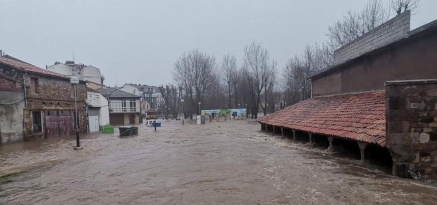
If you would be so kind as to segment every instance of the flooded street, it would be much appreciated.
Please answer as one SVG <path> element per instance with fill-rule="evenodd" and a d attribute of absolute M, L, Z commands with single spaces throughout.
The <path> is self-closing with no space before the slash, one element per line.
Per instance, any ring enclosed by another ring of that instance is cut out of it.
<path fill-rule="evenodd" d="M 419 182 L 392 177 L 379 169 L 359 165 L 356 161 L 333 157 L 321 150 L 317 150 L 292 141 L 260 132 L 259 123 L 240 121 L 207 123 L 201 126 L 187 123 L 182 127 L 180 121 L 164 121 L 163 126 L 155 133 L 152 128 L 140 126 L 139 136 L 122 138 L 117 137 L 118 129 L 114 135 L 92 134 L 81 140 L 84 150 L 74 151 L 75 139 L 50 139 L 3 146 L 0 151 L 0 174 L 4 175 L 25 170 L 24 172 L 0 178 L 0 204 L 171 204 L 389 204 L 437 204 L 437 189 Z"/>

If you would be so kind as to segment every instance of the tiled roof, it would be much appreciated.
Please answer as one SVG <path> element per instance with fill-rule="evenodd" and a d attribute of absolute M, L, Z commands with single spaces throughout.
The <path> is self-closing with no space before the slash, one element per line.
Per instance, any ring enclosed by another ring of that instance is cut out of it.
<path fill-rule="evenodd" d="M 10 56 L 3 56 L 1 57 L 0 58 L 0 64 L 3 64 L 12 67 L 16 69 L 25 71 L 38 74 L 45 75 L 62 78 L 69 79 L 67 76 L 46 70 L 25 62 Z"/>
<path fill-rule="evenodd" d="M 140 98 L 142 97 L 123 91 L 118 89 L 107 87 L 106 88 L 102 88 L 95 90 L 101 93 L 106 96 L 109 95 L 108 97 L 113 98 Z"/>
<path fill-rule="evenodd" d="M 258 122 L 275 126 L 299 130 L 312 133 L 349 139 L 366 142 L 379 145 L 385 147 L 386 122 L 385 107 L 385 91 L 374 91 L 370 92 L 316 97 L 300 102 L 259 119 Z"/>

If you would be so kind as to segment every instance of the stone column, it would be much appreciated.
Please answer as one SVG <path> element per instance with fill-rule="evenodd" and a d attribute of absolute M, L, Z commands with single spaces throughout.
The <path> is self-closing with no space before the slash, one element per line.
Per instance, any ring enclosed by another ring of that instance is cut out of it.
<path fill-rule="evenodd" d="M 293 139 L 296 140 L 296 130 L 293 129 L 292 131 L 293 133 Z"/>
<path fill-rule="evenodd" d="M 361 157 L 361 162 L 364 162 L 365 160 L 365 149 L 368 144 L 369 143 L 361 142 L 357 142 L 360 149 Z"/>
<path fill-rule="evenodd" d="M 311 141 L 309 143 L 313 144 L 313 140 L 312 133 L 308 133 L 309 137 L 309 141 Z"/>
<path fill-rule="evenodd" d="M 272 133 L 274 136 L 275 132 L 275 126 L 272 125 Z"/>
<path fill-rule="evenodd" d="M 333 152 L 334 148 L 332 144 L 334 137 L 330 136 L 327 137 L 327 138 L 329 142 L 328 152 L 329 150 L 329 152 Z"/>
<path fill-rule="evenodd" d="M 281 129 L 281 136 L 284 137 L 284 132 L 282 126 Z"/>

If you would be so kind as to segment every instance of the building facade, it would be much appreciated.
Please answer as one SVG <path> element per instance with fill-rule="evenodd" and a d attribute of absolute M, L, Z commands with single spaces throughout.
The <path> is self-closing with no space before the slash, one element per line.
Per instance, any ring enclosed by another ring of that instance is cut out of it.
<path fill-rule="evenodd" d="M 141 115 L 141 97 L 130 93 L 125 92 L 119 89 L 106 87 L 96 90 L 103 94 L 109 101 L 109 112 L 110 124 L 114 126 L 119 125 L 124 125 L 137 124 L 141 123 L 140 117 Z"/>
<path fill-rule="evenodd" d="M 311 77 L 312 87 L 312 98 L 298 103 L 259 119 L 263 130 L 275 133 L 290 133 L 295 138 L 303 135 L 312 142 L 322 139 L 329 141 L 330 148 L 335 147 L 335 140 L 344 140 L 356 143 L 345 143 L 351 147 L 357 147 L 360 151 L 361 161 L 372 155 L 379 159 L 388 155 L 393 166 L 392 171 L 394 175 L 405 177 L 413 177 L 421 174 L 437 176 L 437 20 L 410 31 L 409 27 L 409 12 L 407 11 L 341 48 L 334 53 L 335 65 L 325 69 Z M 369 152 L 376 149 L 380 150 L 375 154 Z"/>
<path fill-rule="evenodd" d="M 102 94 L 95 90 L 89 89 L 88 87 L 87 96 L 88 113 L 89 131 L 92 132 L 102 131 L 104 126 L 110 124 L 109 119 L 109 105 L 108 101 Z"/>
<path fill-rule="evenodd" d="M 30 140 L 38 138 L 60 137 L 74 134 L 75 120 L 75 112 L 74 87 L 71 85 L 69 77 L 40 68 L 10 56 L 2 56 L 0 59 L 0 74 L 9 78 L 15 82 L 13 89 L 21 89 L 22 97 L 15 95 L 11 95 L 12 98 L 20 99 L 24 104 L 23 114 L 19 117 L 15 114 L 16 117 L 13 123 L 14 125 L 18 123 L 22 124 L 23 130 L 21 131 L 23 140 Z M 80 132 L 87 132 L 88 128 L 88 123 L 86 111 L 86 85 L 83 80 L 77 86 L 78 121 L 79 121 Z M 13 102 L 13 99 L 8 100 Z"/>

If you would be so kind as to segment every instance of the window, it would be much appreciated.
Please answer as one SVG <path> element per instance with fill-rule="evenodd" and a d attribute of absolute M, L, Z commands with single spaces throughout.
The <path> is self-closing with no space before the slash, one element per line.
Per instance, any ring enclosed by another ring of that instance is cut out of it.
<path fill-rule="evenodd" d="M 122 112 L 127 112 L 127 107 L 126 100 L 122 100 Z"/>
<path fill-rule="evenodd" d="M 39 85 L 38 78 L 33 78 L 32 76 L 31 80 L 31 84 L 30 89 L 31 93 L 38 94 L 39 94 Z"/>
<path fill-rule="evenodd" d="M 130 100 L 130 110 L 128 111 L 132 112 L 136 112 L 136 101 L 134 100 Z"/>
<path fill-rule="evenodd" d="M 41 114 L 41 112 L 32 112 L 33 132 L 36 133 L 41 133 L 42 131 Z"/>

